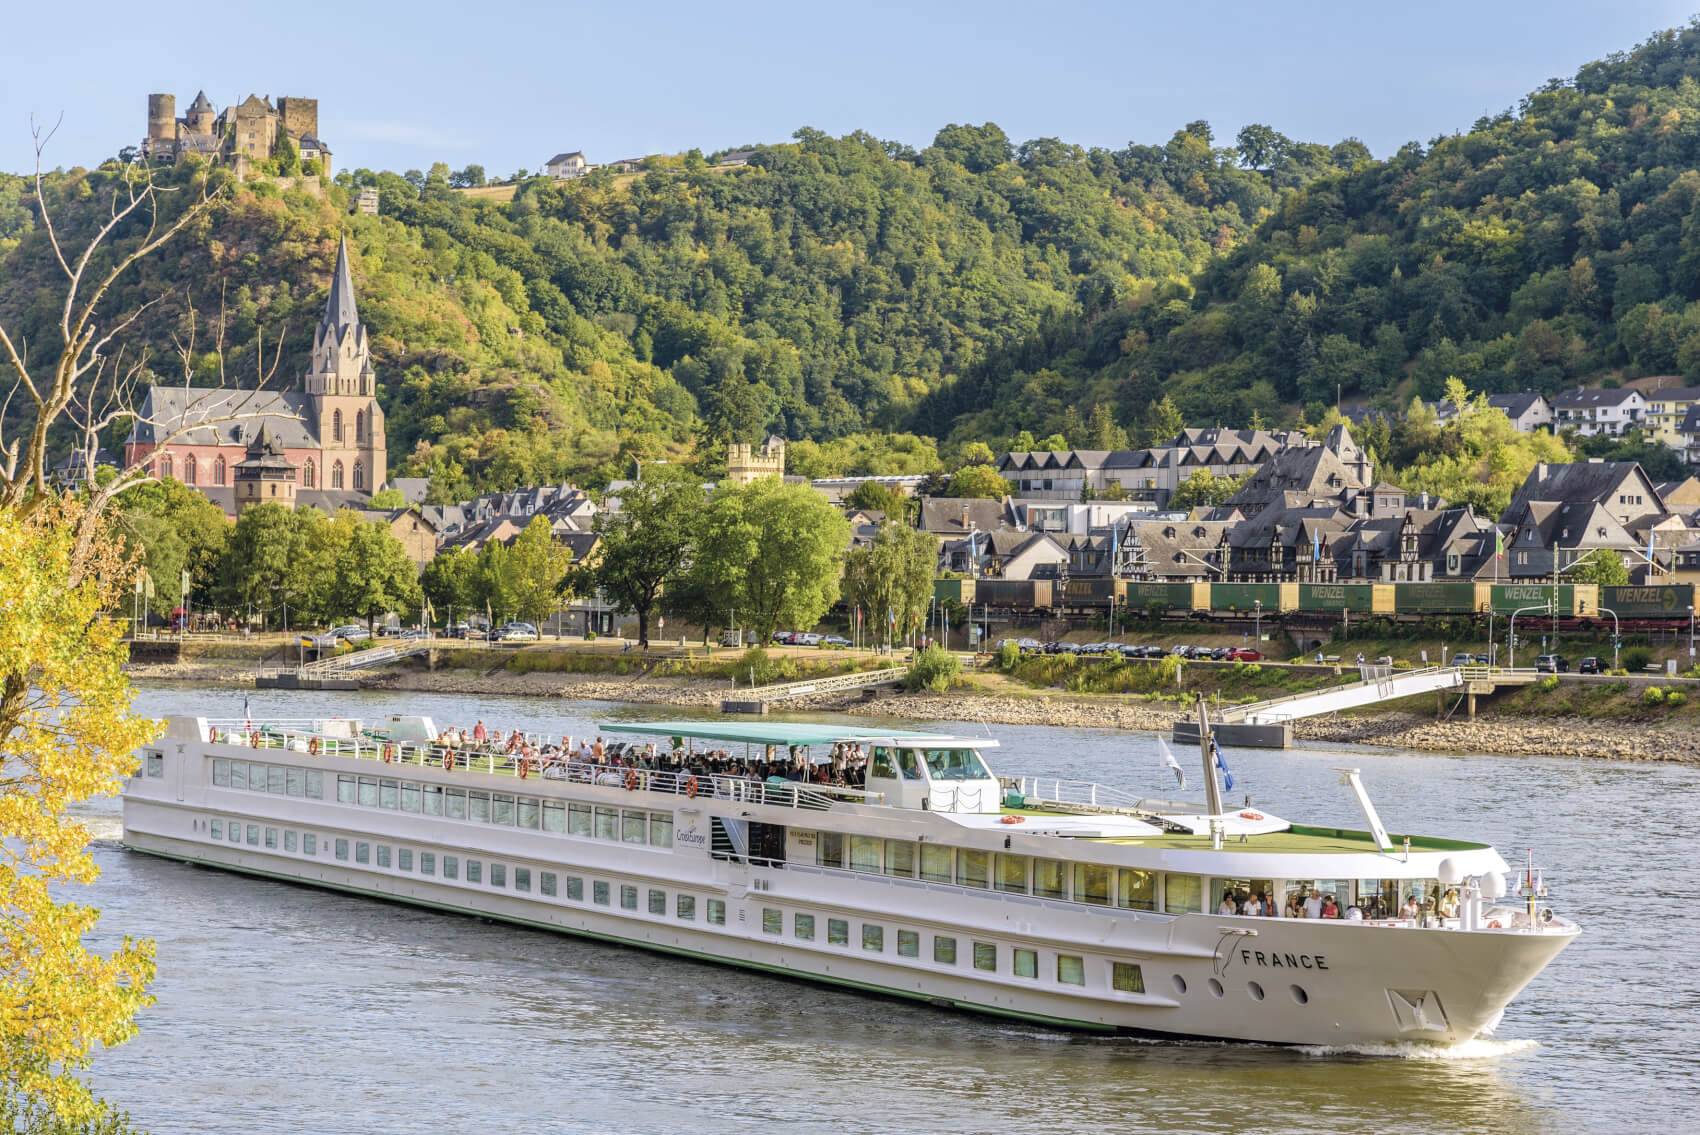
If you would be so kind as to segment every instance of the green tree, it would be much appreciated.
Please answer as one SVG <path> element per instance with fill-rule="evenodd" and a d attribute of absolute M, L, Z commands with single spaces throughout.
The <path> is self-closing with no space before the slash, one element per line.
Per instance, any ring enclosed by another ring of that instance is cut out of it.
<path fill-rule="evenodd" d="M 909 513 L 909 498 L 901 489 L 872 481 L 863 481 L 844 500 L 846 508 L 881 512 L 887 517 L 899 522 L 904 522 Z"/>
<path fill-rule="evenodd" d="M 1013 493 L 1012 484 L 997 474 L 992 467 L 984 465 L 969 465 L 950 475 L 948 495 L 952 497 L 969 498 L 985 498 L 1000 499 Z"/>
<path fill-rule="evenodd" d="M 871 543 L 850 550 L 845 557 L 843 586 L 846 602 L 861 608 L 868 626 L 881 626 L 890 631 L 889 611 L 905 616 L 913 612 L 926 610 L 930 603 L 938 560 L 938 546 L 935 536 L 918 530 L 884 523 Z"/>
<path fill-rule="evenodd" d="M 310 580 L 310 573 L 303 574 L 296 566 L 305 559 L 313 527 L 324 522 L 318 513 L 310 509 L 297 512 L 279 503 L 265 502 L 241 512 L 219 561 L 218 572 L 220 603 L 233 609 L 250 607 L 276 613 L 275 623 L 282 626 L 284 607 L 301 612 L 306 596 L 297 590 Z M 275 620 L 268 616 L 268 626 Z"/>
<path fill-rule="evenodd" d="M 681 474 L 656 472 L 623 490 L 621 512 L 600 512 L 594 524 L 600 539 L 592 556 L 568 570 L 561 584 L 579 594 L 590 594 L 599 589 L 616 610 L 637 615 L 640 648 L 648 649 L 650 620 L 664 591 L 683 580 L 692 567 L 694 550 L 704 508 L 702 488 Z"/>
<path fill-rule="evenodd" d="M 424 567 L 419 580 L 423 596 L 430 604 L 436 616 L 448 623 L 458 614 L 464 618 L 482 605 L 479 583 L 479 555 L 462 545 L 441 551 Z"/>
<path fill-rule="evenodd" d="M 181 572 L 188 570 L 191 578 L 191 601 L 200 608 L 215 601 L 219 562 L 232 530 L 221 509 L 202 494 L 170 478 L 136 485 L 120 498 L 122 510 L 115 525 L 130 546 L 142 551 L 145 568 L 155 587 L 150 609 L 163 616 L 179 604 Z"/>
<path fill-rule="evenodd" d="M 373 510 L 385 510 L 400 509 L 406 507 L 407 502 L 401 490 L 393 488 L 387 488 L 373 494 L 369 502 L 369 508 Z"/>
<path fill-rule="evenodd" d="M 1152 404 L 1147 411 L 1144 433 L 1144 443 L 1148 446 L 1155 446 L 1167 443 L 1185 428 L 1184 420 L 1173 399 L 1166 395 L 1162 399 Z"/>
<path fill-rule="evenodd" d="M 1178 484 L 1167 506 L 1176 510 L 1188 510 L 1198 507 L 1210 508 L 1227 503 L 1243 486 L 1249 474 L 1238 477 L 1216 476 L 1207 468 L 1200 467 Z"/>
<path fill-rule="evenodd" d="M 551 534 L 549 521 L 544 516 L 535 516 L 511 545 L 506 567 L 511 582 L 506 589 L 512 605 L 511 610 L 520 619 L 539 625 L 560 607 L 563 598 L 561 585 L 571 559 L 571 552 Z"/>
<path fill-rule="evenodd" d="M 1236 139 L 1236 148 L 1242 163 L 1253 170 L 1267 170 L 1272 168 L 1286 155 L 1292 144 L 1290 140 L 1267 125 L 1253 123 L 1247 125 L 1240 130 Z"/>
<path fill-rule="evenodd" d="M 738 611 L 739 620 L 756 629 L 763 642 L 782 624 L 812 627 L 838 596 L 841 565 L 849 538 L 849 526 L 842 516 L 808 485 L 789 485 L 776 478 L 765 478 L 744 487 L 716 492 L 705 511 L 701 538 L 697 544 L 694 571 L 722 608 Z"/>
<path fill-rule="evenodd" d="M 1578 561 L 1562 574 L 1568 581 L 1581 584 L 1594 584 L 1602 586 L 1626 586 L 1630 581 L 1628 569 L 1624 565 L 1621 555 L 1606 549 L 1597 549 Z"/>
<path fill-rule="evenodd" d="M 415 566 L 406 554 L 405 548 L 384 523 L 374 521 L 355 524 L 336 562 L 334 584 L 342 609 L 367 621 L 369 631 L 375 631 L 376 620 L 387 613 L 403 611 L 419 605 L 420 592 Z"/>

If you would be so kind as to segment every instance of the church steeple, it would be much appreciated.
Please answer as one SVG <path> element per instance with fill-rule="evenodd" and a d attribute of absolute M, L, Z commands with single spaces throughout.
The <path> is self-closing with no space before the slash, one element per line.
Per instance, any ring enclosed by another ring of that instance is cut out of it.
<path fill-rule="evenodd" d="M 344 329 L 359 323 L 351 271 L 348 258 L 346 236 L 339 241 L 339 247 L 329 295 L 321 322 L 321 329 L 334 328 L 339 339 Z"/>
<path fill-rule="evenodd" d="M 345 236 L 339 243 L 337 258 L 323 315 L 316 331 L 310 367 L 302 385 L 307 393 L 317 395 L 351 395 L 369 397 L 375 395 L 375 379 L 370 362 L 367 334 L 359 319 Z"/>

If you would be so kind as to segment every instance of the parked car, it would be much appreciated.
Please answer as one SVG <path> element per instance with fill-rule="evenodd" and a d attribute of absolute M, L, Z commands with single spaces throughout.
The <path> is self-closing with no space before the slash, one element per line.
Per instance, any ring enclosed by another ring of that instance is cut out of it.
<path fill-rule="evenodd" d="M 399 636 L 404 641 L 423 639 L 429 637 L 429 633 L 425 629 L 414 627 L 402 630 Z"/>
<path fill-rule="evenodd" d="M 1258 662 L 1262 660 L 1262 653 L 1249 647 L 1236 647 L 1230 649 L 1226 657 L 1228 661 L 1249 662 Z"/>
<path fill-rule="evenodd" d="M 852 645 L 851 641 L 845 637 L 834 634 L 821 635 L 819 645 L 824 648 L 846 648 Z"/>
<path fill-rule="evenodd" d="M 795 634 L 792 640 L 793 645 L 804 646 L 819 646 L 822 638 L 820 634 L 812 632 L 802 632 Z"/>
<path fill-rule="evenodd" d="M 529 641 L 538 641 L 540 637 L 538 630 L 532 624 L 521 622 L 511 622 L 504 625 L 499 632 L 499 641 L 510 641 L 514 642 Z"/>
<path fill-rule="evenodd" d="M 1549 673 L 1564 673 L 1569 671 L 1568 661 L 1561 656 L 1554 654 L 1545 654 L 1537 657 L 1535 666 L 1538 672 Z"/>
<path fill-rule="evenodd" d="M 1604 674 L 1606 667 L 1601 658 L 1590 656 L 1581 659 L 1576 670 L 1580 674 Z"/>
<path fill-rule="evenodd" d="M 781 630 L 775 630 L 772 635 L 772 640 L 775 645 L 789 645 L 794 643 L 797 632 Z"/>
<path fill-rule="evenodd" d="M 370 639 L 370 634 L 366 627 L 353 624 L 334 627 L 330 633 L 339 638 L 352 644 L 366 641 Z"/>

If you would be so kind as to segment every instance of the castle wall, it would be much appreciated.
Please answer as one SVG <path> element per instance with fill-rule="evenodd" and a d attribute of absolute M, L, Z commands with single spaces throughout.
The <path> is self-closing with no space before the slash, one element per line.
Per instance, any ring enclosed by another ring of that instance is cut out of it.
<path fill-rule="evenodd" d="M 318 136 L 318 99 L 282 96 L 277 100 L 279 114 L 284 128 L 296 141 L 307 135 Z"/>
<path fill-rule="evenodd" d="M 148 138 L 150 142 L 157 143 L 174 142 L 176 137 L 176 125 L 175 96 L 167 93 L 156 93 L 148 95 Z"/>

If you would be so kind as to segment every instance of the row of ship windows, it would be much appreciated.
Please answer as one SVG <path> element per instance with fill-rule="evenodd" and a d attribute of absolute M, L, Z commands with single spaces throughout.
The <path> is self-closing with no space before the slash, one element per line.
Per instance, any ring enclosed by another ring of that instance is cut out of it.
<path fill-rule="evenodd" d="M 487 876 L 490 888 L 508 888 L 510 872 L 514 891 L 531 893 L 534 875 L 531 868 L 434 853 L 338 837 L 330 841 L 335 860 L 412 873 L 417 865 L 418 874 L 483 885 Z M 216 818 L 208 823 L 211 839 L 313 856 L 319 854 L 317 834 Z M 1139 964 L 1111 962 L 1110 987 L 1118 992 L 1143 993 L 1145 989 Z M 1055 979 L 1059 984 L 1086 985 L 1086 962 L 1081 956 L 1056 954 Z M 974 970 L 999 973 L 1001 949 L 996 943 L 972 941 L 970 955 Z M 1008 951 L 1012 975 L 1038 980 L 1038 951 L 1015 947 Z M 958 941 L 952 936 L 932 935 L 932 959 L 937 965 L 958 965 Z M 886 928 L 878 923 L 860 923 L 860 945 L 865 952 L 885 953 Z M 921 932 L 898 928 L 894 939 L 898 957 L 920 958 Z M 850 946 L 850 920 L 830 917 L 826 921 L 826 941 L 829 946 Z M 673 897 L 674 917 L 685 922 L 697 920 L 697 896 L 677 892 Z M 814 942 L 818 923 L 813 914 L 792 914 L 793 938 Z M 555 871 L 536 871 L 537 892 L 546 897 L 559 897 L 561 879 Z M 762 933 L 783 936 L 785 913 L 776 908 L 762 908 Z M 591 879 L 590 900 L 594 905 L 612 906 L 614 883 Z M 667 916 L 668 892 L 647 887 L 646 905 L 649 915 Z M 711 898 L 704 901 L 705 922 L 722 927 L 726 922 L 725 900 Z M 564 897 L 569 901 L 584 902 L 586 879 L 570 874 L 565 877 Z M 626 910 L 639 910 L 639 887 L 629 884 L 619 884 L 619 906 Z"/>
<path fill-rule="evenodd" d="M 616 808 L 373 777 L 337 774 L 336 799 L 339 803 L 609 840 L 665 848 L 672 848 L 673 814 Z M 213 785 L 318 799 L 323 796 L 323 772 L 251 761 L 214 758 L 212 771 Z"/>

